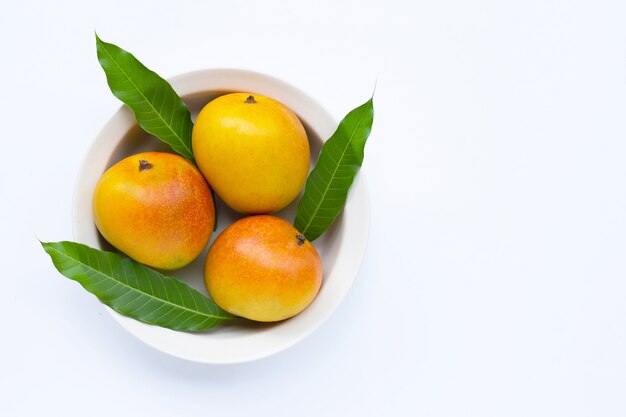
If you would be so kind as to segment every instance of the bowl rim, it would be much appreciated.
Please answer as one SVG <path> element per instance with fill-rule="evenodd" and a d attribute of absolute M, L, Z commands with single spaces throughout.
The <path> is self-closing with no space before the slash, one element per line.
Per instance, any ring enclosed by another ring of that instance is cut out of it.
<path fill-rule="evenodd" d="M 345 220 L 346 233 L 351 232 L 358 236 L 353 241 L 346 256 L 350 256 L 352 260 L 344 272 L 348 277 L 339 288 L 340 292 L 335 302 L 318 315 L 314 323 L 288 340 L 284 340 L 275 346 L 253 354 L 249 353 L 218 358 L 206 358 L 201 355 L 187 351 L 176 351 L 171 345 L 155 343 L 152 339 L 142 336 L 133 323 L 150 326 L 125 316 L 102 304 L 105 309 L 122 327 L 136 338 L 156 350 L 178 358 L 198 363 L 211 364 L 232 364 L 249 362 L 268 357 L 288 349 L 304 339 L 326 322 L 344 300 L 356 277 L 366 251 L 370 225 L 370 206 L 369 193 L 365 174 L 362 168 L 354 181 L 343 210 Z M 256 78 L 270 83 L 294 93 L 316 112 L 318 116 L 334 123 L 335 129 L 338 124 L 336 120 L 318 103 L 311 96 L 300 89 L 276 77 L 259 72 L 235 68 L 211 68 L 182 73 L 166 79 L 182 98 L 208 90 L 201 88 L 203 81 L 210 77 L 223 77 L 227 78 L 235 76 Z M 89 167 L 91 161 L 97 158 L 105 141 L 110 142 L 110 130 L 126 124 L 132 121 L 131 126 L 137 124 L 132 113 L 125 105 L 121 105 L 107 121 L 100 130 L 85 153 L 75 181 L 72 202 L 72 226 L 74 239 L 79 242 L 85 240 L 83 231 L 84 225 L 79 216 L 83 194 L 87 192 L 82 181 L 82 175 Z M 355 212 L 355 222 L 357 210 L 360 221 L 357 226 L 346 213 Z M 328 138 L 320 138 L 324 143 Z"/>

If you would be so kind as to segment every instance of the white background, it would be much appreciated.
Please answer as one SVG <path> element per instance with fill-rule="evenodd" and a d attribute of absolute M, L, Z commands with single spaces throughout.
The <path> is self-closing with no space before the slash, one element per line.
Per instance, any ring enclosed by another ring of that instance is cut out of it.
<path fill-rule="evenodd" d="M 206 415 L 222 416 L 626 416 L 626 3 L 622 1 L 331 1 L 305 2 L 180 1 L 5 2 L 0 13 L 1 253 L 3 270 L 0 287 L 0 416 Z M 364 169 L 370 185 L 372 218 L 369 245 L 361 271 L 345 301 L 328 322 L 297 346 L 265 360 L 234 366 L 203 366 L 169 357 L 143 345 L 115 323 L 92 296 L 57 273 L 36 240 L 71 240 L 71 201 L 74 183 L 82 158 L 98 131 L 120 105 L 109 91 L 95 55 L 94 28 L 103 39 L 123 46 L 165 77 L 200 68 L 237 67 L 268 73 L 304 89 L 338 118 L 369 97 L 377 79 L 375 127 L 367 147 Z"/>

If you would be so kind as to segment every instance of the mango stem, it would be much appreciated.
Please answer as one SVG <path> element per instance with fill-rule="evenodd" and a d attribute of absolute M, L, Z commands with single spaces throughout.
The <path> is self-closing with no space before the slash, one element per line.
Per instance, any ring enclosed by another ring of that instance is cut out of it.
<path fill-rule="evenodd" d="M 153 167 L 152 163 L 151 165 L 147 160 L 139 160 L 139 170 L 140 172 L 146 170 L 147 170 Z"/>

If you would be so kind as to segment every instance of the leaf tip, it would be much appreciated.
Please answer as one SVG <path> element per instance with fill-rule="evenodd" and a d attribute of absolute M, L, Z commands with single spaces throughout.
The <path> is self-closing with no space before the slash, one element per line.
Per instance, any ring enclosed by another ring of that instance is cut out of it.
<path fill-rule="evenodd" d="M 51 249 L 52 242 L 44 242 L 38 239 L 37 239 L 39 242 L 41 246 L 48 255 L 51 255 L 50 249 Z"/>

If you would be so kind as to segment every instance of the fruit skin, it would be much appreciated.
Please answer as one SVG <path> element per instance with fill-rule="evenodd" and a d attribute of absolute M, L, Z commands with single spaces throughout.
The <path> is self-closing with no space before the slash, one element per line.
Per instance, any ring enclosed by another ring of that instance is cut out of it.
<path fill-rule="evenodd" d="M 94 190 L 93 209 L 96 226 L 105 239 L 119 250 L 137 261 L 152 267 L 168 270 L 178 269 L 188 264 L 198 256 L 207 244 L 212 233 L 215 219 L 213 200 L 207 183 L 196 167 L 184 158 L 170 153 L 148 152 L 130 156 L 115 164 L 104 173 Z M 148 166 L 139 161 L 147 161 Z"/>
<path fill-rule="evenodd" d="M 227 227 L 216 239 L 209 251 L 205 265 L 205 283 L 209 292 L 216 303 L 230 313 L 250 319 L 265 322 L 278 321 L 294 316 L 306 308 L 316 296 L 322 283 L 322 263 L 319 255 L 313 246 L 296 229 L 283 219 L 268 215 L 258 215 L 241 219 Z"/>
<path fill-rule="evenodd" d="M 234 93 L 218 97 L 206 105 L 197 117 L 192 134 L 192 148 L 196 162 L 210 185 L 228 206 L 241 213 L 256 214 L 271 213 L 286 207 L 301 192 L 309 170 L 310 156 L 309 143 L 303 126 L 295 114 L 280 102 L 258 94 Z"/>

